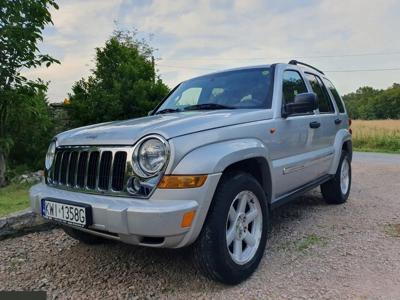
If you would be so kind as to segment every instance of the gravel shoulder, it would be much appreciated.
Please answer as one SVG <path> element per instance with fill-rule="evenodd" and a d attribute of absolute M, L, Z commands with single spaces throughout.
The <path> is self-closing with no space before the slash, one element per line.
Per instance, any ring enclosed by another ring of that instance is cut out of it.
<path fill-rule="evenodd" d="M 254 275 L 247 281 L 237 286 L 229 287 L 206 280 L 194 269 L 188 250 L 149 249 L 116 243 L 94 246 L 83 245 L 74 241 L 58 229 L 0 241 L 0 290 L 46 290 L 50 299 L 123 299 L 166 298 L 183 299 L 198 298 L 231 299 L 239 298 L 252 299 L 400 299 L 400 177 L 400 156 L 390 159 L 385 155 L 356 153 L 353 162 L 353 183 L 349 201 L 346 205 L 332 206 L 324 203 L 318 190 L 312 191 L 294 203 L 282 207 L 273 214 L 272 231 L 262 263 Z"/>

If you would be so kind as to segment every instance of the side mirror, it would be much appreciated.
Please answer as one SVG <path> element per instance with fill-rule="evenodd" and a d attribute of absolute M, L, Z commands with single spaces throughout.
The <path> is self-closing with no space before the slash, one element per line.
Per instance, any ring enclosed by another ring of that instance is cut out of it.
<path fill-rule="evenodd" d="M 286 118 L 288 116 L 294 114 L 301 114 L 310 113 L 314 111 L 314 110 L 318 108 L 317 95 L 314 93 L 303 93 L 296 95 L 293 103 L 289 103 L 284 106 L 284 110 L 282 114 L 282 116 Z"/>
<path fill-rule="evenodd" d="M 151 111 L 148 111 L 147 115 L 150 116 L 153 114 L 154 110 L 149 110 Z"/>

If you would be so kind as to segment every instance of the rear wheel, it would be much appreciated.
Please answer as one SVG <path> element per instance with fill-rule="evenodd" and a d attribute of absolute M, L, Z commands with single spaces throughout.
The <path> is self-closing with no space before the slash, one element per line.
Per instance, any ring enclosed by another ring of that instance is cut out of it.
<path fill-rule="evenodd" d="M 265 194 L 259 183 L 248 173 L 234 173 L 224 176 L 215 193 L 206 222 L 200 235 L 194 246 L 194 257 L 196 265 L 206 277 L 227 284 L 236 284 L 248 278 L 256 269 L 263 255 L 267 238 L 268 210 Z"/>
<path fill-rule="evenodd" d="M 109 242 L 110 241 L 106 239 L 98 236 L 87 233 L 80 230 L 69 227 L 67 227 L 63 226 L 62 228 L 66 234 L 75 239 L 83 243 L 91 245 L 100 244 Z"/>
<path fill-rule="evenodd" d="M 351 165 L 349 156 L 346 151 L 342 151 L 341 157 L 336 174 L 332 179 L 325 183 L 321 185 L 321 191 L 323 196 L 327 203 L 332 204 L 341 204 L 346 202 L 350 193 L 351 183 Z"/>

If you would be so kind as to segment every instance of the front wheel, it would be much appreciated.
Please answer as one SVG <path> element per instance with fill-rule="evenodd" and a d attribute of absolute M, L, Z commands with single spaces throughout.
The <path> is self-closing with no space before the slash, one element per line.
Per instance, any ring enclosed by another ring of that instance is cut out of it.
<path fill-rule="evenodd" d="M 246 173 L 233 173 L 223 177 L 215 193 L 206 222 L 193 250 L 195 262 L 200 270 L 206 277 L 227 284 L 237 284 L 250 276 L 258 266 L 263 255 L 266 243 L 268 227 L 268 208 L 264 191 L 255 178 Z"/>
<path fill-rule="evenodd" d="M 351 183 L 351 165 L 349 156 L 346 151 L 342 151 L 341 157 L 339 163 L 337 171 L 333 178 L 325 183 L 321 185 L 321 191 L 324 198 L 327 203 L 332 204 L 341 204 L 346 202 L 350 193 Z"/>

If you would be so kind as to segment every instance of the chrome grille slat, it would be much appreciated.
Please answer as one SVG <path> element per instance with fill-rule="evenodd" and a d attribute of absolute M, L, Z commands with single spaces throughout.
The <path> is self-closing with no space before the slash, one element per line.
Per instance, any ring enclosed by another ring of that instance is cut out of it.
<path fill-rule="evenodd" d="M 95 178 L 95 189 L 98 189 L 99 177 L 100 166 L 102 158 L 102 152 L 100 149 L 99 153 L 99 157 L 97 161 L 96 173 Z"/>
<path fill-rule="evenodd" d="M 77 158 L 75 171 L 74 178 L 74 182 L 72 186 L 73 187 L 77 187 L 77 183 L 78 167 L 79 161 L 81 153 L 80 151 L 77 151 L 78 155 L 77 153 Z"/>
<path fill-rule="evenodd" d="M 128 194 L 126 183 L 128 179 L 129 168 L 127 166 L 132 155 L 131 147 L 99 147 L 93 146 L 89 147 L 83 146 L 71 146 L 67 147 L 61 147 L 57 148 L 53 167 L 49 171 L 49 184 L 59 188 L 93 193 L 106 194 Z"/>
<path fill-rule="evenodd" d="M 68 183 L 68 179 L 70 166 L 70 162 L 72 151 L 69 151 L 67 155 L 66 164 L 66 169 L 65 169 L 66 171 L 64 177 L 65 175 L 65 185 L 69 184 Z"/>
<path fill-rule="evenodd" d="M 91 152 L 88 152 L 87 158 L 86 160 L 86 164 L 84 168 L 85 168 L 84 177 L 84 183 L 83 187 L 86 188 L 87 188 L 88 171 L 89 167 L 89 162 L 91 154 Z"/>
<path fill-rule="evenodd" d="M 109 182 L 108 183 L 108 188 L 112 190 L 112 185 L 113 175 L 114 163 L 115 151 L 112 151 L 112 156 L 110 170 Z"/>

